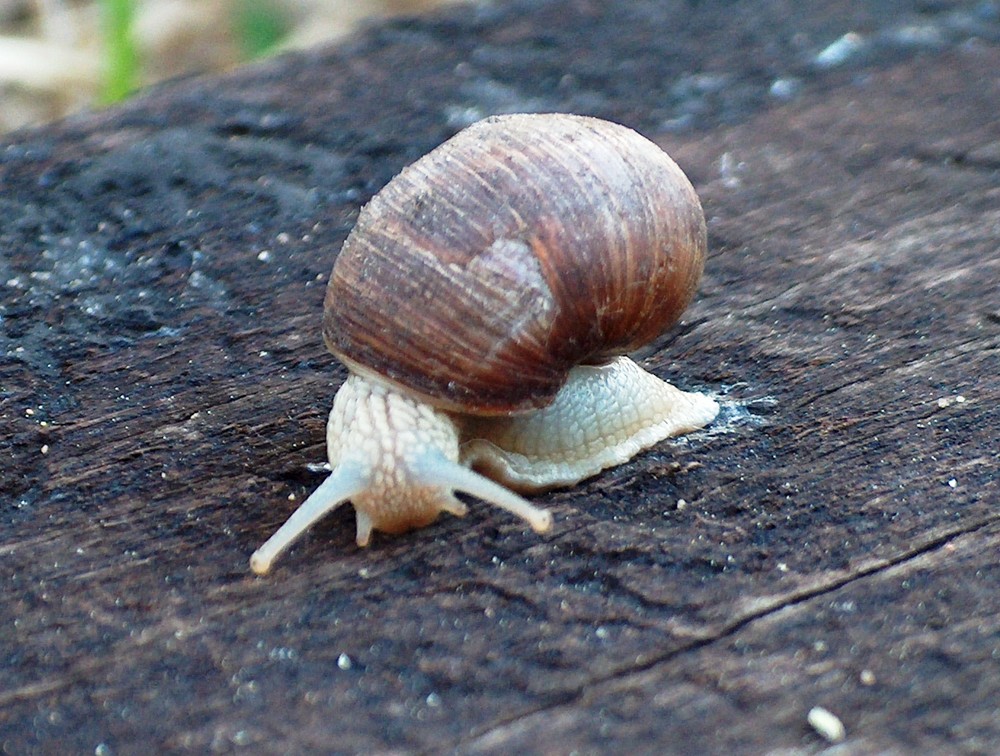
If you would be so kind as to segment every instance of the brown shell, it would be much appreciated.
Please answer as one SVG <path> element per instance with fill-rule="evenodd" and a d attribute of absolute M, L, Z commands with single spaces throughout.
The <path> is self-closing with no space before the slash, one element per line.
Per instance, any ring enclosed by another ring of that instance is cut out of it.
<path fill-rule="evenodd" d="M 706 234 L 703 212 L 693 187 L 675 163 L 657 146 L 627 127 L 588 117 L 550 114 L 491 117 L 471 126 L 403 170 L 364 207 L 333 268 L 325 300 L 323 332 L 329 349 L 352 367 L 371 372 L 414 391 L 446 409 L 482 414 L 522 411 L 549 403 L 574 365 L 600 362 L 648 343 L 676 322 L 693 296 L 704 265 Z"/>

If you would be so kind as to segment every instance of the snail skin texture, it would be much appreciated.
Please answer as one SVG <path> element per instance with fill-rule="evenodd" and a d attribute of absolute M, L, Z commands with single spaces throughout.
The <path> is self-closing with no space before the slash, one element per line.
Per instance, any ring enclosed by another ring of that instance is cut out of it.
<path fill-rule="evenodd" d="M 706 395 L 682 392 L 650 374 L 623 355 L 651 342 L 676 322 L 694 295 L 706 255 L 706 229 L 700 202 L 685 175 L 659 147 L 626 127 L 589 117 L 549 114 L 492 117 L 470 126 L 404 170 L 363 208 L 333 267 L 324 304 L 323 334 L 328 347 L 351 371 L 335 398 L 326 431 L 331 475 L 251 558 L 252 571 L 264 575 L 278 554 L 325 514 L 349 500 L 356 510 L 357 545 L 367 546 L 373 529 L 395 534 L 431 523 L 441 511 L 463 516 L 468 506 L 454 495 L 460 492 L 511 511 L 540 533 L 551 528 L 552 517 L 517 494 L 570 485 L 624 461 L 663 439 L 703 427 L 715 418 L 719 406 Z"/>

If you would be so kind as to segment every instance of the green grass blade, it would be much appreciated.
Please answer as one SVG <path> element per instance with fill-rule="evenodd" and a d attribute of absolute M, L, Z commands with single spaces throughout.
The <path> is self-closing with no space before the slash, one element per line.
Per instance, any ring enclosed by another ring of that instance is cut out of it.
<path fill-rule="evenodd" d="M 113 103 L 124 99 L 138 87 L 138 55 L 132 34 L 132 26 L 135 13 L 135 0 L 100 0 L 104 30 L 105 61 L 104 84 L 102 98 L 105 103 Z"/>

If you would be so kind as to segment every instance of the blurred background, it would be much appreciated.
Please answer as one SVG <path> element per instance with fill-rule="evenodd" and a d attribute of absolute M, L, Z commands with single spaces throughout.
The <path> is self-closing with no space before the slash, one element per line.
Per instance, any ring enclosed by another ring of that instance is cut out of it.
<path fill-rule="evenodd" d="M 0 133 L 56 119 L 78 109 L 116 102 L 142 86 L 179 75 L 223 70 L 283 50 L 306 47 L 345 36 L 367 19 L 419 13 L 455 0 L 0 0 Z"/>

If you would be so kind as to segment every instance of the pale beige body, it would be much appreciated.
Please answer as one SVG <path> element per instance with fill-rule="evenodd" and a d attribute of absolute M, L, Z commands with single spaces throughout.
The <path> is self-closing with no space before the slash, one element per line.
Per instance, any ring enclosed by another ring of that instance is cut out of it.
<path fill-rule="evenodd" d="M 524 519 L 538 533 L 551 529 L 551 515 L 509 490 L 534 491 L 570 485 L 620 463 L 661 440 L 705 426 L 718 414 L 718 404 L 703 394 L 682 392 L 622 356 L 606 366 L 580 366 L 571 370 L 568 381 L 549 406 L 528 414 L 494 418 L 464 417 L 433 408 L 430 404 L 372 379 L 351 374 L 338 393 L 326 427 L 331 476 L 252 557 L 253 572 L 266 574 L 276 556 L 316 521 L 348 500 L 356 508 L 357 545 L 367 546 L 373 528 L 394 534 L 431 523 L 442 511 L 461 516 L 468 507 L 453 494 L 460 491 L 508 510 Z"/>
<path fill-rule="evenodd" d="M 510 488 L 526 492 L 535 492 L 574 484 L 607 468 L 621 464 L 664 439 L 702 428 L 716 418 L 719 408 L 716 402 L 704 394 L 682 391 L 644 370 L 628 357 L 621 357 L 604 366 L 579 366 L 570 371 L 568 380 L 551 405 L 529 414 L 502 418 L 469 418 L 463 425 L 463 441 L 460 452 L 462 462 L 481 471 Z"/>

